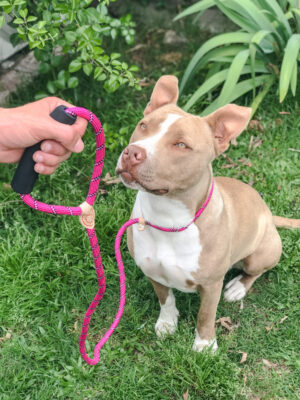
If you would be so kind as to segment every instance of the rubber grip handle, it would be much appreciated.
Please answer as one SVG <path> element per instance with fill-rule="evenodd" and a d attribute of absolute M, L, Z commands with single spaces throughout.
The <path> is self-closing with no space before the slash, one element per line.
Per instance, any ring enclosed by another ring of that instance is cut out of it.
<path fill-rule="evenodd" d="M 32 158 L 33 154 L 40 149 L 41 142 L 27 148 L 24 152 L 20 160 L 11 183 L 11 187 L 18 193 L 23 194 L 28 194 L 32 192 L 34 186 L 39 174 L 34 170 L 35 161 Z M 68 107 L 60 105 L 51 112 L 50 116 L 55 120 L 61 123 L 70 125 L 74 124 L 76 120 L 76 116 L 66 113 L 65 111 Z"/>

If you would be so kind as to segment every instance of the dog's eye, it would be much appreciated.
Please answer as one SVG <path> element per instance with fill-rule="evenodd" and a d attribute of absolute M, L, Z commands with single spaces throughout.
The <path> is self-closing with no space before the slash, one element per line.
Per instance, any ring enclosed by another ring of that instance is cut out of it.
<path fill-rule="evenodd" d="M 140 122 L 140 125 L 141 129 L 145 130 L 146 128 L 146 124 L 142 122 L 141 124 Z"/>
<path fill-rule="evenodd" d="M 178 142 L 180 143 L 176 143 L 175 146 L 179 148 L 187 148 L 186 144 L 182 142 Z"/>

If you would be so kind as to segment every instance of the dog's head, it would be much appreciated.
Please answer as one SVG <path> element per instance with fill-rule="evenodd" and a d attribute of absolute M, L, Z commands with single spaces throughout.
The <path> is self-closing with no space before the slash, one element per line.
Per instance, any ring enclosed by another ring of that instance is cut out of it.
<path fill-rule="evenodd" d="M 156 83 L 150 100 L 144 112 L 144 118 L 139 122 L 132 135 L 129 144 L 120 155 L 117 166 L 116 171 L 121 177 L 124 184 L 133 189 L 144 190 L 159 195 L 172 194 L 186 190 L 198 183 L 202 175 L 213 159 L 228 148 L 230 140 L 238 136 L 246 127 L 250 117 L 251 109 L 231 104 L 226 105 L 208 116 L 201 118 L 185 112 L 176 106 L 178 95 L 178 82 L 175 76 L 162 76 Z"/>

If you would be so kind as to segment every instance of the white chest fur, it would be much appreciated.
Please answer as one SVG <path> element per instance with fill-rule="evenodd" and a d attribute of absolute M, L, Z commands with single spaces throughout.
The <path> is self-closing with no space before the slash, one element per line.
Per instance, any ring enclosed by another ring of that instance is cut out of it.
<path fill-rule="evenodd" d="M 198 261 L 202 248 L 200 243 L 199 232 L 195 224 L 192 224 L 188 229 L 182 232 L 164 232 L 148 226 L 147 225 L 144 231 L 139 231 L 136 225 L 133 226 L 134 257 L 137 265 L 141 268 L 145 275 L 162 284 L 168 287 L 177 289 L 186 292 L 193 292 L 194 290 L 187 287 L 186 280 L 192 280 L 191 272 L 197 271 L 199 267 Z M 179 201 L 157 196 L 140 191 L 137 196 L 133 211 L 133 218 L 143 217 L 153 224 L 165 227 L 179 227 L 187 225 L 193 217 L 185 205 Z"/>

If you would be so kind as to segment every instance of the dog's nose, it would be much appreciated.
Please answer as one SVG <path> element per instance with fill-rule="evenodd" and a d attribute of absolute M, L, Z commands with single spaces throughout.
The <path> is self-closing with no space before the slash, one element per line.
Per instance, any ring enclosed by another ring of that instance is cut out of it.
<path fill-rule="evenodd" d="M 130 166 L 132 167 L 137 165 L 143 162 L 146 158 L 146 153 L 145 149 L 135 145 L 129 145 L 124 149 L 122 157 L 123 165 Z"/>

